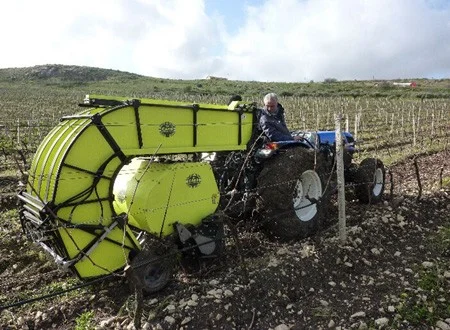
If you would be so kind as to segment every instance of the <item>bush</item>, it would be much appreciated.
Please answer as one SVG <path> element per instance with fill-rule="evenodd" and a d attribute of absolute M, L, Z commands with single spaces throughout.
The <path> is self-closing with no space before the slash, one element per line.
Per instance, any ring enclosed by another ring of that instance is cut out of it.
<path fill-rule="evenodd" d="M 383 90 L 388 90 L 393 89 L 393 85 L 390 83 L 386 81 L 384 81 L 378 84 L 379 88 L 381 88 Z"/>
<path fill-rule="evenodd" d="M 293 96 L 294 94 L 293 92 L 287 91 L 283 91 L 278 95 L 283 96 Z"/>
<path fill-rule="evenodd" d="M 336 83 L 338 80 L 335 78 L 326 78 L 324 81 L 324 83 Z"/>

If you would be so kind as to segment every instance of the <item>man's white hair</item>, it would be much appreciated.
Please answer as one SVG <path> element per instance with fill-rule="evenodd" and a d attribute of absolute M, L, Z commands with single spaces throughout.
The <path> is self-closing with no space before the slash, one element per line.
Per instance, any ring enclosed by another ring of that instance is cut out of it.
<path fill-rule="evenodd" d="M 277 94 L 273 93 L 269 93 L 264 96 L 263 102 L 266 103 L 272 100 L 276 101 L 278 104 L 278 98 Z"/>

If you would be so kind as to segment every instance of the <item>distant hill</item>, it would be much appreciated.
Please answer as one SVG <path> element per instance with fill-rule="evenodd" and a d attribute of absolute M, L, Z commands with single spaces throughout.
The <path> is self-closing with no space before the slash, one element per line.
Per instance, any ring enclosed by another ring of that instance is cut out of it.
<path fill-rule="evenodd" d="M 92 67 L 68 65 L 49 64 L 47 65 L 41 65 L 30 67 L 0 69 L 0 81 L 27 81 L 34 80 L 46 81 L 48 80 L 53 81 L 92 82 L 106 80 L 124 80 L 140 78 L 143 76 L 137 74 L 115 70 Z"/>
<path fill-rule="evenodd" d="M 94 92 L 98 94 L 115 95 L 126 95 L 136 97 L 148 97 L 168 99 L 197 99 L 211 95 L 222 97 L 221 102 L 229 99 L 230 95 L 238 94 L 249 100 L 260 99 L 267 91 L 274 91 L 282 97 L 303 97 L 307 96 L 320 97 L 328 97 L 337 96 L 358 98 L 363 97 L 397 98 L 401 97 L 410 98 L 450 98 L 450 79 L 424 79 L 358 80 L 339 81 L 333 78 L 327 78 L 320 82 L 267 82 L 213 79 L 199 79 L 191 80 L 162 78 L 152 77 L 116 70 L 82 66 L 53 64 L 29 67 L 0 69 L 0 89 L 9 90 L 16 88 L 22 92 L 24 83 L 37 89 L 51 87 L 53 91 L 60 89 L 67 89 Z"/>

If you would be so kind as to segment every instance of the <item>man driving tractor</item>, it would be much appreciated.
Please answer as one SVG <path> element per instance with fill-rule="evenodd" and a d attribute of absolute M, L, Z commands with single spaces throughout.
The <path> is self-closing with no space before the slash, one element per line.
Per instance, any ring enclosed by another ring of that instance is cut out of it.
<path fill-rule="evenodd" d="M 299 136 L 292 136 L 286 124 L 285 120 L 284 109 L 281 104 L 278 103 L 278 96 L 274 93 L 269 93 L 265 95 L 263 100 L 264 106 L 261 110 L 259 121 L 259 125 L 261 129 L 265 134 L 269 140 L 273 142 L 282 141 L 297 141 L 303 138 Z"/>

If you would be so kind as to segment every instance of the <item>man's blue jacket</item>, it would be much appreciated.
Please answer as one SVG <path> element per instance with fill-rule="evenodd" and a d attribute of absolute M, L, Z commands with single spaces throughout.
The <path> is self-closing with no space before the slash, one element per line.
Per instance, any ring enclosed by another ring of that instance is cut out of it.
<path fill-rule="evenodd" d="M 269 140 L 273 142 L 282 141 L 289 141 L 294 140 L 286 124 L 285 119 L 284 113 L 284 109 L 279 103 L 276 113 L 270 113 L 265 109 L 260 109 L 259 125 L 261 129 L 269 139 Z"/>

